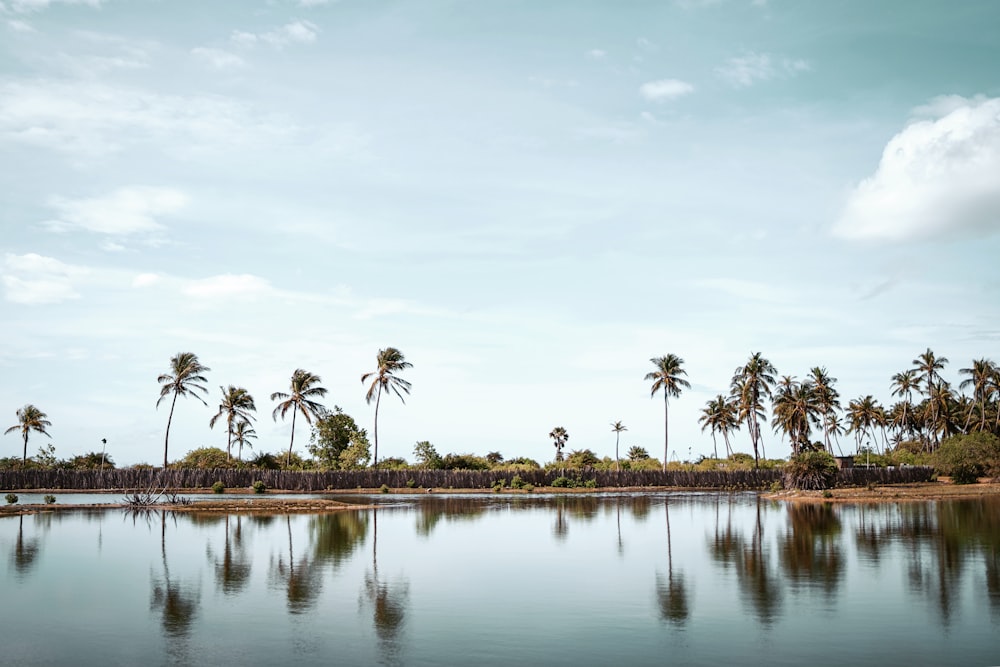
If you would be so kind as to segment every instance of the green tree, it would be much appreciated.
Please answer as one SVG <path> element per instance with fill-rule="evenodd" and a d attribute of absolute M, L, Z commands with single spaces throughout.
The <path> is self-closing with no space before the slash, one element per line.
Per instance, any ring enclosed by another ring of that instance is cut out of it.
<path fill-rule="evenodd" d="M 732 395 L 737 404 L 740 419 L 746 422 L 750 433 L 754 452 L 755 467 L 759 467 L 759 460 L 763 444 L 760 428 L 760 422 L 765 419 L 763 399 L 771 397 L 775 381 L 776 370 L 772 363 L 759 352 L 752 354 L 745 365 L 736 368 L 732 381 Z"/>
<path fill-rule="evenodd" d="M 428 441 L 420 441 L 415 444 L 413 452 L 417 465 L 422 468 L 427 469 L 442 469 L 442 458 L 439 454 L 434 446 Z"/>
<path fill-rule="evenodd" d="M 630 461 L 634 462 L 646 460 L 650 458 L 648 451 L 644 448 L 639 446 L 631 446 L 627 453 L 627 457 Z"/>
<path fill-rule="evenodd" d="M 294 441 L 296 417 L 298 413 L 302 414 L 308 425 L 312 425 L 313 419 L 318 418 L 323 414 L 324 410 L 323 406 L 313 399 L 324 397 L 328 391 L 319 384 L 322 378 L 301 368 L 294 371 L 290 383 L 290 393 L 280 392 L 273 392 L 269 399 L 281 401 L 272 413 L 272 417 L 276 422 L 279 414 L 283 420 L 290 409 L 293 415 L 290 443 L 286 460 L 286 467 L 291 465 L 292 450 Z"/>
<path fill-rule="evenodd" d="M 612 430 L 616 435 L 615 457 L 616 471 L 620 471 L 619 452 L 619 447 L 620 433 L 629 429 L 623 425 L 622 421 L 611 422 Z"/>
<path fill-rule="evenodd" d="M 951 476 L 954 482 L 960 484 L 975 483 L 980 476 L 1000 476 L 1000 438 L 992 434 L 978 432 L 966 435 L 957 435 L 945 439 L 934 454 L 935 466 L 939 473 Z"/>
<path fill-rule="evenodd" d="M 998 373 L 998 368 L 995 362 L 985 358 L 973 360 L 971 367 L 959 369 L 960 374 L 969 376 L 959 384 L 960 389 L 973 388 L 973 405 L 979 408 L 979 421 L 977 431 L 987 431 L 987 407 L 992 397 L 999 389 L 995 381 Z M 974 413 L 970 409 L 966 423 L 966 430 L 969 430 Z"/>
<path fill-rule="evenodd" d="M 192 396 L 207 406 L 206 401 L 195 392 L 207 393 L 207 389 L 203 386 L 207 381 L 204 374 L 212 369 L 201 364 L 197 356 L 190 352 L 180 352 L 170 359 L 170 371 L 159 376 L 157 380 L 161 387 L 160 396 L 156 404 L 157 408 L 168 396 L 172 395 L 171 405 L 165 435 L 164 459 L 163 468 L 168 466 L 168 455 L 169 433 L 176 402 L 178 396 Z"/>
<path fill-rule="evenodd" d="M 873 443 L 878 446 L 875 428 L 884 417 L 884 412 L 878 402 L 870 394 L 849 403 L 847 412 L 850 424 L 849 431 L 855 434 L 857 446 L 857 452 L 861 450 L 861 439 L 869 434 Z"/>
<path fill-rule="evenodd" d="M 252 413 L 257 410 L 252 395 L 244 388 L 230 385 L 225 390 L 220 385 L 220 391 L 222 395 L 218 413 L 210 419 L 209 425 L 212 429 L 219 418 L 225 416 L 227 425 L 227 454 L 231 459 L 231 450 L 234 432 L 234 425 L 239 422 L 245 422 L 250 423 L 253 419 Z"/>
<path fill-rule="evenodd" d="M 32 404 L 27 404 L 16 411 L 18 423 L 5 430 L 5 434 L 20 431 L 23 439 L 23 446 L 22 465 L 26 464 L 27 455 L 26 455 L 29 436 L 30 432 L 34 431 L 51 438 L 46 429 L 51 426 L 51 422 L 47 420 L 47 414 L 42 411 Z"/>
<path fill-rule="evenodd" d="M 562 450 L 569 438 L 569 435 L 565 428 L 561 426 L 557 426 L 550 432 L 549 437 L 553 439 L 557 453 L 554 461 L 563 461 L 563 457 Z"/>
<path fill-rule="evenodd" d="M 775 431 L 782 430 L 790 438 L 794 456 L 804 449 L 811 449 L 810 440 L 811 426 L 819 424 L 820 407 L 815 387 L 810 381 L 798 382 L 789 376 L 784 376 L 778 384 L 778 389 L 772 398 L 773 414 L 772 425 Z"/>
<path fill-rule="evenodd" d="M 714 457 L 718 459 L 715 434 L 719 433 L 723 434 L 727 457 L 733 454 L 728 434 L 739 428 L 736 404 L 720 394 L 707 403 L 699 420 L 702 425 L 702 432 L 709 427 L 712 436 Z"/>
<path fill-rule="evenodd" d="M 646 374 L 644 380 L 653 382 L 651 389 L 651 399 L 657 392 L 662 390 L 664 398 L 665 454 L 663 462 L 663 470 L 666 470 L 669 457 L 669 397 L 679 397 L 682 388 L 690 388 L 690 383 L 681 377 L 687 374 L 683 367 L 683 359 L 673 354 L 668 354 L 662 357 L 651 358 L 650 362 L 655 366 L 655 370 Z"/>
<path fill-rule="evenodd" d="M 809 378 L 814 394 L 814 403 L 819 413 L 822 423 L 824 438 L 824 444 L 827 451 L 832 453 L 832 448 L 830 440 L 830 420 L 841 407 L 839 400 L 840 395 L 834 386 L 837 380 L 829 375 L 825 367 L 816 366 L 810 369 Z"/>
<path fill-rule="evenodd" d="M 900 438 L 904 428 L 909 430 L 912 436 L 914 424 L 910 417 L 912 410 L 912 393 L 919 390 L 920 381 L 917 370 L 910 369 L 894 374 L 891 381 L 892 395 L 901 397 L 901 411 L 900 418 L 897 422 L 900 429 Z"/>
<path fill-rule="evenodd" d="M 383 391 L 395 393 L 405 405 L 404 393 L 408 395 L 412 384 L 395 374 L 412 367 L 411 363 L 407 362 L 402 352 L 394 347 L 388 347 L 380 350 L 377 355 L 377 367 L 375 371 L 364 374 L 361 378 L 362 384 L 372 379 L 366 395 L 366 400 L 368 404 L 375 400 L 374 437 L 374 447 L 375 455 L 374 466 L 378 468 L 378 414 L 381 395 Z"/>
<path fill-rule="evenodd" d="M 346 461 L 353 467 L 359 457 L 370 458 L 370 452 L 364 457 L 364 452 L 370 448 L 365 429 L 359 428 L 354 419 L 338 406 L 334 406 L 334 411 L 323 414 L 313 426 L 310 442 L 307 448 L 311 455 L 318 460 L 321 466 L 328 469 L 343 469 Z M 342 457 L 349 449 L 351 453 L 342 461 Z"/>

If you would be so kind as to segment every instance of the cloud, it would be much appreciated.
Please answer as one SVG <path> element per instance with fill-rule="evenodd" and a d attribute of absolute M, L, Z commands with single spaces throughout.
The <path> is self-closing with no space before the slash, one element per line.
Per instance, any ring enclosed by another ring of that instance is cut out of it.
<path fill-rule="evenodd" d="M 758 82 L 790 77 L 810 69 L 809 63 L 801 59 L 791 59 L 783 57 L 776 57 L 766 53 L 749 52 L 743 55 L 729 59 L 726 64 L 715 69 L 716 73 L 735 87 L 742 88 L 751 86 Z"/>
<path fill-rule="evenodd" d="M 3 272 L 0 281 L 4 288 L 5 298 L 10 302 L 24 304 L 39 304 L 56 303 L 80 297 L 74 286 L 75 280 L 88 273 L 87 269 L 65 264 L 53 258 L 32 253 L 21 255 L 8 254 L 4 257 Z"/>
<path fill-rule="evenodd" d="M 224 50 L 211 48 L 197 47 L 191 50 L 192 56 L 207 64 L 211 67 L 218 70 L 230 69 L 242 67 L 246 64 L 243 58 Z"/>
<path fill-rule="evenodd" d="M 151 286 L 158 283 L 162 280 L 158 274 L 148 273 L 142 273 L 135 276 L 131 284 L 135 288 L 142 288 Z"/>
<path fill-rule="evenodd" d="M 178 211 L 187 204 L 188 198 L 183 192 L 170 188 L 148 187 L 137 186 L 122 188 L 102 197 L 75 199 L 53 197 L 49 205 L 58 212 L 59 217 L 45 224 L 55 231 L 69 231 L 77 229 L 111 235 L 127 235 L 160 231 L 162 227 L 155 217 Z"/>
<path fill-rule="evenodd" d="M 641 96 L 648 100 L 656 102 L 661 102 L 678 98 L 689 94 L 694 91 L 694 86 L 686 82 L 675 79 L 662 79 L 645 83 L 641 85 L 639 91 Z"/>
<path fill-rule="evenodd" d="M 297 4 L 302 7 L 309 8 L 329 4 L 332 0 L 297 0 Z"/>
<path fill-rule="evenodd" d="M 953 96 L 937 99 L 915 111 L 931 117 L 911 123 L 889 141 L 874 174 L 857 185 L 850 194 L 842 214 L 833 227 L 833 234 L 846 239 L 895 241 L 952 237 L 958 235 L 982 235 L 1000 232 L 1000 98 L 967 99 Z"/>
<path fill-rule="evenodd" d="M 6 23 L 9 29 L 15 32 L 24 33 L 33 33 L 38 32 L 30 24 L 22 20 L 11 19 L 6 21 Z"/>
<path fill-rule="evenodd" d="M 273 291 L 269 283 L 260 277 L 248 274 L 224 274 L 218 276 L 192 281 L 182 290 L 185 295 L 200 299 L 241 298 L 251 298 L 268 294 Z"/>
<path fill-rule="evenodd" d="M 247 104 L 216 96 L 182 96 L 158 94 L 137 88 L 106 85 L 97 81 L 70 81 L 36 80 L 32 81 L 0 81 L 0 141 L 5 139 L 42 147 L 61 152 L 100 156 L 120 151 L 128 143 L 143 144 L 161 141 L 168 151 L 198 150 L 288 136 L 296 131 L 295 127 L 261 118 Z"/>
<path fill-rule="evenodd" d="M 9 0 L 9 7 L 14 11 L 20 13 L 27 13 L 43 11 L 51 6 L 56 4 L 75 5 L 82 5 L 94 8 L 98 8 L 103 4 L 104 0 Z"/>
<path fill-rule="evenodd" d="M 605 58 L 607 53 L 604 49 L 595 49 L 588 50 L 587 56 L 593 59 L 598 60 Z"/>
<path fill-rule="evenodd" d="M 270 31 L 258 33 L 234 30 L 230 38 L 232 43 L 245 48 L 255 47 L 259 42 L 279 49 L 290 43 L 309 44 L 316 41 L 319 31 L 318 26 L 310 21 L 296 20 Z"/>

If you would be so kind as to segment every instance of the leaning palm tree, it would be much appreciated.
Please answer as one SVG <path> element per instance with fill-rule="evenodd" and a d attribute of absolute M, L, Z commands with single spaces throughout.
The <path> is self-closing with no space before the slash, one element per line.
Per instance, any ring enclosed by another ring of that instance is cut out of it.
<path fill-rule="evenodd" d="M 736 403 L 720 394 L 713 399 L 707 402 L 702 411 L 702 416 L 698 419 L 702 426 L 702 433 L 707 427 L 712 431 L 714 456 L 717 457 L 715 433 L 723 434 L 727 457 L 733 456 L 733 452 L 729 438 L 729 434 L 739 429 L 739 422 Z"/>
<path fill-rule="evenodd" d="M 222 394 L 218 413 L 210 419 L 209 425 L 212 429 L 220 417 L 225 416 L 227 424 L 227 456 L 231 461 L 231 449 L 234 431 L 234 424 L 240 422 L 249 422 L 253 420 L 252 412 L 256 411 L 254 400 L 252 396 L 245 388 L 230 385 L 226 390 L 220 386 Z"/>
<path fill-rule="evenodd" d="M 561 426 L 557 426 L 550 432 L 549 437 L 553 439 L 557 453 L 554 461 L 563 461 L 563 457 L 562 450 L 569 438 L 568 433 L 565 428 Z"/>
<path fill-rule="evenodd" d="M 669 454 L 669 443 L 668 434 L 669 414 L 668 407 L 669 397 L 679 397 L 682 388 L 690 388 L 690 383 L 681 377 L 687 374 L 683 367 L 683 359 L 673 354 L 668 354 L 662 357 L 649 359 L 657 369 L 647 374 L 644 379 L 653 382 L 651 389 L 651 398 L 662 389 L 664 398 L 665 418 L 665 452 L 663 462 L 663 470 L 666 471 Z"/>
<path fill-rule="evenodd" d="M 959 374 L 970 376 L 959 384 L 960 390 L 971 386 L 973 390 L 973 407 L 979 406 L 979 431 L 986 431 L 987 412 L 986 406 L 996 389 L 992 382 L 997 372 L 997 364 L 991 360 L 984 358 L 973 360 L 971 367 L 960 369 Z M 966 422 L 966 430 L 968 430 L 972 420 L 973 410 L 970 410 Z"/>
<path fill-rule="evenodd" d="M 312 419 L 320 417 L 325 409 L 322 405 L 312 399 L 324 397 L 328 391 L 319 384 L 322 378 L 303 369 L 296 369 L 293 373 L 290 384 L 290 393 L 280 392 L 271 393 L 270 400 L 281 400 L 272 413 L 272 418 L 276 421 L 279 415 L 284 420 L 288 411 L 291 410 L 293 415 L 290 443 L 286 463 L 286 467 L 290 465 L 290 459 L 294 442 L 295 426 L 297 414 L 301 412 L 308 425 L 312 425 Z"/>
<path fill-rule="evenodd" d="M 919 391 L 920 380 L 916 369 L 910 369 L 894 374 L 891 380 L 892 392 L 892 396 L 898 396 L 902 399 L 901 403 L 902 407 L 900 436 L 902 435 L 902 428 L 908 428 L 911 434 L 913 433 L 912 425 L 909 415 L 911 408 L 912 395 L 914 391 Z"/>
<path fill-rule="evenodd" d="M 816 406 L 822 419 L 824 439 L 824 444 L 828 452 L 832 453 L 830 438 L 830 418 L 835 412 L 841 410 L 838 393 L 834 386 L 838 379 L 830 377 L 825 367 L 817 367 L 810 369 L 809 378 L 815 393 Z"/>
<path fill-rule="evenodd" d="M 621 421 L 611 422 L 612 430 L 616 435 L 615 461 L 616 463 L 616 472 L 620 471 L 619 456 L 619 447 L 620 433 L 628 430 Z"/>
<path fill-rule="evenodd" d="M 26 462 L 26 456 L 29 434 L 32 430 L 51 438 L 51 436 L 47 433 L 46 428 L 51 426 L 51 422 L 47 420 L 47 414 L 43 412 L 32 404 L 27 404 L 16 411 L 18 423 L 8 429 L 3 433 L 8 434 L 16 431 L 20 431 L 22 435 L 24 445 L 22 461 L 23 466 Z"/>
<path fill-rule="evenodd" d="M 203 374 L 211 370 L 200 363 L 196 354 L 189 352 L 180 352 L 170 359 L 170 372 L 160 375 L 157 380 L 162 385 L 160 395 L 156 407 L 168 396 L 172 394 L 171 406 L 165 435 L 164 470 L 168 463 L 168 453 L 169 433 L 177 397 L 182 396 L 192 396 L 207 406 L 206 402 L 196 392 L 207 393 L 207 389 L 202 384 L 208 381 Z"/>
<path fill-rule="evenodd" d="M 369 405 L 375 399 L 374 438 L 374 467 L 378 468 L 378 414 L 382 390 L 395 393 L 405 405 L 403 393 L 409 394 L 412 384 L 394 374 L 412 367 L 411 363 L 405 361 L 405 357 L 401 351 L 393 347 L 389 347 L 380 350 L 377 355 L 377 370 L 364 374 L 361 378 L 362 384 L 372 379 L 366 395 L 366 400 Z"/>

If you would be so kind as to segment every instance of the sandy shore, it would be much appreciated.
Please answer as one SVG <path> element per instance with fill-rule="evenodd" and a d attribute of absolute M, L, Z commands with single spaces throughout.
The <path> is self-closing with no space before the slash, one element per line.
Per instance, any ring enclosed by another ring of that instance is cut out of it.
<path fill-rule="evenodd" d="M 821 491 L 784 491 L 763 493 L 761 497 L 771 500 L 798 502 L 843 503 L 871 503 L 946 500 L 1000 496 L 1000 484 L 981 480 L 979 484 L 961 485 L 952 484 L 948 478 L 943 478 L 936 482 L 877 486 L 870 489 L 866 487 L 839 488 L 830 490 L 828 496 Z"/>

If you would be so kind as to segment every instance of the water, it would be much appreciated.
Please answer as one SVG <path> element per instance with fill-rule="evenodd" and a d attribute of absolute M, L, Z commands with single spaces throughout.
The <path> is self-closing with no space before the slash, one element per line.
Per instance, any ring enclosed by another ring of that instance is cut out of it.
<path fill-rule="evenodd" d="M 663 494 L 652 496 L 392 496 L 380 509 L 320 515 L 232 516 L 156 513 L 130 516 L 119 510 L 87 510 L 0 518 L 0 594 L 5 610 L 0 626 L 0 662 L 6 665 L 274 664 L 501 665 L 885 665 L 1000 665 L 1000 504 L 996 500 L 865 506 L 785 505 L 758 500 L 754 495 Z"/>

